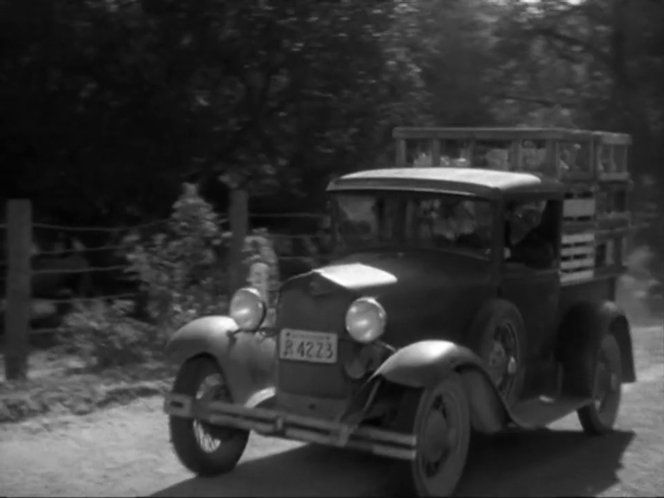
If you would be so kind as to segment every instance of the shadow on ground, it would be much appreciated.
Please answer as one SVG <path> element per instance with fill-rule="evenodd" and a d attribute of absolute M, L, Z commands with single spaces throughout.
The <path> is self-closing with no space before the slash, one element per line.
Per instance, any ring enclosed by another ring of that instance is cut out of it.
<path fill-rule="evenodd" d="M 634 432 L 617 432 L 601 437 L 589 437 L 578 431 L 561 431 L 539 430 L 527 433 L 521 432 L 507 433 L 489 438 L 478 438 L 474 443 L 466 470 L 457 492 L 461 496 L 594 496 L 618 483 L 617 473 L 621 466 L 622 454 L 634 437 Z M 213 478 L 192 478 L 160 491 L 155 496 L 399 496 L 399 470 L 394 462 L 362 454 L 317 446 L 302 446 L 284 452 L 242 463 L 231 474 Z"/>

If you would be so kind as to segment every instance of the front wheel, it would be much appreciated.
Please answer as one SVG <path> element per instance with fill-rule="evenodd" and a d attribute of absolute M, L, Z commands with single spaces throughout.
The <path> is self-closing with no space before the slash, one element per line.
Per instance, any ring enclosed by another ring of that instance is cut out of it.
<path fill-rule="evenodd" d="M 513 406 L 520 398 L 525 378 L 525 360 L 527 351 L 526 336 L 526 329 L 521 314 L 513 304 L 503 300 L 496 300 L 489 303 L 480 311 L 472 328 L 471 347 L 481 358 L 492 380 L 508 406 Z"/>
<path fill-rule="evenodd" d="M 194 419 L 170 416 L 169 421 L 171 439 L 176 455 L 185 467 L 197 474 L 203 476 L 217 475 L 228 472 L 234 468 L 242 455 L 247 444 L 249 432 L 245 430 L 214 425 Z M 212 360 L 205 358 L 195 358 L 184 363 L 176 377 L 173 389 L 174 393 L 195 397 L 200 400 L 213 401 L 232 401 L 223 373 Z"/>
<path fill-rule="evenodd" d="M 434 387 L 428 388 L 417 393 L 416 399 L 411 396 L 414 408 L 410 413 L 410 431 L 417 436 L 416 458 L 412 461 L 405 463 L 405 492 L 410 496 L 428 497 L 433 496 L 450 496 L 454 491 L 462 475 L 468 455 L 471 433 L 470 412 L 469 405 L 463 384 L 459 374 L 453 373 Z"/>
<path fill-rule="evenodd" d="M 619 346 L 613 334 L 607 334 L 601 341 L 594 367 L 592 385 L 592 403 L 579 409 L 577 413 L 581 424 L 586 433 L 596 435 L 610 432 L 613 428 L 616 421 L 621 399 L 622 366 Z"/>

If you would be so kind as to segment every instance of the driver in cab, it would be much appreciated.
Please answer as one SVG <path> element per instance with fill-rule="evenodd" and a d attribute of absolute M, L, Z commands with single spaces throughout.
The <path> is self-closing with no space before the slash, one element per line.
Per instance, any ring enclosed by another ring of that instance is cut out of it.
<path fill-rule="evenodd" d="M 508 207 L 506 218 L 505 260 L 509 262 L 517 262 L 533 268 L 542 269 L 550 268 L 556 259 L 553 247 L 541 233 L 539 229 L 542 222 L 542 218 L 546 202 L 532 202 L 530 203 L 515 204 Z"/>

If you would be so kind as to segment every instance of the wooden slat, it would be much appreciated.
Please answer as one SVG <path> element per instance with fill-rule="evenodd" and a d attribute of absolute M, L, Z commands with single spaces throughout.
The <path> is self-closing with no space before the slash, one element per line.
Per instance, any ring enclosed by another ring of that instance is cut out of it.
<path fill-rule="evenodd" d="M 595 241 L 595 233 L 585 232 L 587 233 L 564 234 L 562 240 L 563 245 L 568 244 L 575 244 L 593 242 Z"/>
<path fill-rule="evenodd" d="M 591 142 L 594 132 L 583 130 L 560 128 L 550 128 L 472 127 L 396 127 L 393 131 L 393 138 L 418 139 L 429 139 L 433 138 L 448 139 L 508 140 L 540 140 L 544 139 L 565 140 L 579 142 Z"/>
<path fill-rule="evenodd" d="M 595 255 L 595 246 L 575 246 L 573 247 L 562 247 L 562 255 L 564 259 L 564 257 L 580 255 Z"/>
<path fill-rule="evenodd" d="M 577 271 L 578 272 L 563 273 L 560 279 L 562 283 L 570 283 L 582 281 L 590 280 L 594 278 L 594 270 L 590 269 L 589 270 Z"/>
<path fill-rule="evenodd" d="M 595 264 L 594 258 L 585 258 L 583 259 L 569 260 L 565 261 L 565 260 L 561 261 L 561 269 L 564 270 L 580 269 L 593 268 Z"/>

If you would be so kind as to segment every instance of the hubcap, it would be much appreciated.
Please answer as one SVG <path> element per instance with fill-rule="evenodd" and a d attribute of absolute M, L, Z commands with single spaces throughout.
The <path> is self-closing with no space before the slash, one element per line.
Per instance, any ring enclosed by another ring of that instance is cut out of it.
<path fill-rule="evenodd" d="M 425 423 L 423 456 L 422 461 L 424 473 L 428 477 L 436 475 L 449 453 L 452 432 L 445 408 L 443 396 L 439 393 L 431 404 L 429 415 Z"/>
<path fill-rule="evenodd" d="M 427 420 L 425 430 L 426 437 L 423 451 L 428 462 L 436 462 L 442 459 L 447 445 L 446 438 L 440 436 L 447 433 L 447 424 L 441 413 L 435 412 L 436 413 L 431 413 Z"/>
<path fill-rule="evenodd" d="M 515 356 L 510 356 L 508 363 L 507 369 L 507 373 L 510 375 L 514 375 L 515 374 L 517 369 L 517 365 L 516 358 L 513 357 Z"/>
<path fill-rule="evenodd" d="M 489 373 L 497 386 L 500 392 L 504 394 L 509 391 L 512 383 L 513 377 L 517 372 L 518 368 L 518 360 L 519 354 L 515 331 L 511 324 L 507 323 L 500 326 L 496 329 L 488 355 L 487 361 Z"/>
<path fill-rule="evenodd" d="M 412 462 L 413 482 L 417 496 L 449 496 L 455 487 L 462 473 L 466 460 L 471 429 L 467 402 L 460 378 L 455 378 L 445 382 L 429 391 L 425 392 L 425 397 L 420 399 L 417 418 L 418 422 L 415 427 L 418 443 L 416 460 Z"/>
<path fill-rule="evenodd" d="M 610 378 L 610 387 L 611 391 L 615 391 L 619 388 L 619 384 L 617 375 L 615 373 L 611 373 Z"/>
<path fill-rule="evenodd" d="M 595 406 L 598 412 L 602 411 L 607 400 L 612 393 L 615 392 L 618 386 L 618 382 L 617 375 L 610 370 L 610 365 L 602 353 L 601 352 L 596 369 L 594 388 L 594 400 Z"/>

